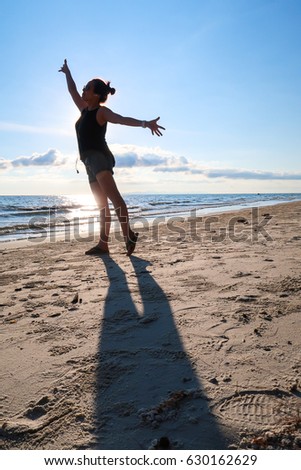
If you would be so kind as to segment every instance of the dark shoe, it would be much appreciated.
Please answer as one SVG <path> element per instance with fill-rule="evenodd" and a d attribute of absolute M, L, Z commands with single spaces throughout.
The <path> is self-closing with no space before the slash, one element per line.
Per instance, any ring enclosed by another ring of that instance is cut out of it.
<path fill-rule="evenodd" d="M 86 251 L 85 254 L 86 255 L 98 256 L 107 255 L 109 254 L 109 250 L 105 250 L 99 247 L 100 246 L 96 246 Z"/>
<path fill-rule="evenodd" d="M 130 239 L 126 242 L 127 256 L 129 256 L 134 252 L 136 245 L 136 243 L 138 239 L 139 234 L 137 233 L 133 233 Z"/>

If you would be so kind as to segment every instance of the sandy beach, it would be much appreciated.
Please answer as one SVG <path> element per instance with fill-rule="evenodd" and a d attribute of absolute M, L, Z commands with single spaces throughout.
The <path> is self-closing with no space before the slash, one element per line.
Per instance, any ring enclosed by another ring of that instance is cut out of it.
<path fill-rule="evenodd" d="M 3 449 L 146 449 L 168 447 L 175 449 L 301 449 L 301 211 L 301 201 L 206 216 L 201 219 L 175 220 L 141 231 L 135 254 L 128 259 L 121 241 L 113 240 L 109 257 L 88 257 L 83 254 L 94 242 L 60 241 L 52 243 L 1 244 L 1 280 L 0 295 L 1 345 L 0 434 Z"/>

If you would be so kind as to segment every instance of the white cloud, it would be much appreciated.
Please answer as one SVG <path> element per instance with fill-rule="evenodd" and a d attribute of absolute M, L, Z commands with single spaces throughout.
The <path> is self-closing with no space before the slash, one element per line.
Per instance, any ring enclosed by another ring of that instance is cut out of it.
<path fill-rule="evenodd" d="M 62 155 L 58 150 L 54 149 L 49 149 L 48 151 L 42 154 L 35 153 L 31 156 L 21 156 L 14 159 L 15 160 L 0 159 L 0 169 L 6 169 L 18 167 L 41 166 L 61 166 L 65 164 L 68 159 Z"/>
<path fill-rule="evenodd" d="M 209 178 L 220 178 L 241 179 L 270 180 L 297 180 L 301 179 L 301 173 L 293 172 L 284 172 L 262 171 L 257 170 L 237 169 L 210 169 L 212 170 L 207 170 L 205 174 Z"/>
<path fill-rule="evenodd" d="M 134 169 L 145 167 L 149 172 L 160 173 L 182 173 L 186 175 L 196 176 L 199 175 L 205 179 L 213 181 L 218 179 L 235 180 L 280 181 L 297 181 L 301 180 L 301 172 L 289 172 L 252 170 L 241 168 L 224 168 L 217 165 L 213 167 L 193 161 L 189 161 L 186 157 L 176 155 L 171 152 L 168 152 L 158 147 L 141 147 L 133 145 L 124 145 L 114 144 L 110 146 L 116 160 L 116 169 L 128 170 L 131 175 Z M 4 158 L 0 159 L 0 170 L 24 167 L 48 167 L 46 166 L 56 167 L 65 166 L 72 161 L 56 149 L 50 149 L 42 154 L 35 153 L 30 156 L 20 156 L 11 161 Z"/>
<path fill-rule="evenodd" d="M 166 166 L 154 168 L 154 172 L 185 172 L 186 174 L 197 175 L 201 175 L 210 179 L 222 178 L 227 179 L 260 180 L 301 180 L 301 172 L 279 172 L 241 169 L 221 168 L 198 167 L 198 165 L 188 165 L 184 167 L 182 166 L 174 167 L 176 166 Z"/>
<path fill-rule="evenodd" d="M 238 180 L 236 179 L 249 180 L 301 180 L 301 172 L 282 172 L 270 171 L 252 170 L 236 168 L 225 168 L 219 167 L 215 168 L 200 164 L 196 162 L 190 161 L 185 157 L 181 157 L 165 151 L 159 148 L 146 148 L 134 146 L 127 146 L 113 145 L 112 150 L 116 158 L 116 168 L 153 167 L 153 172 L 176 173 L 183 173 L 193 175 L 201 175 L 205 178 L 212 179 L 216 179 L 220 178 Z"/>
<path fill-rule="evenodd" d="M 162 166 L 175 167 L 179 165 L 188 164 L 188 160 L 184 157 L 180 157 L 169 152 L 163 150 L 158 147 L 152 148 L 135 146 L 133 145 L 124 145 L 114 144 L 110 146 L 116 160 L 116 166 L 120 168 L 147 167 L 153 167 L 157 168 Z"/>
<path fill-rule="evenodd" d="M 3 158 L 0 158 L 0 170 L 4 170 L 8 168 L 9 168 L 10 164 L 10 161 Z"/>

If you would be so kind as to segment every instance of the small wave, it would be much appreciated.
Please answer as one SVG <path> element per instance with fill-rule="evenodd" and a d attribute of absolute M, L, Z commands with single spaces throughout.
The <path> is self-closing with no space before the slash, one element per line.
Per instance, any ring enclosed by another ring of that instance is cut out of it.
<path fill-rule="evenodd" d="M 79 204 L 74 204 L 68 205 L 62 204 L 64 205 L 37 206 L 29 207 L 24 206 L 10 205 L 2 206 L 1 208 L 1 212 L 20 213 L 26 213 L 26 214 L 35 212 L 39 213 L 43 212 L 56 211 L 60 212 L 65 211 L 70 211 L 83 208 L 86 209 L 86 208 Z"/>
<path fill-rule="evenodd" d="M 20 231 L 24 231 L 28 230 L 28 224 L 18 224 L 20 225 L 8 226 L 4 227 L 0 227 L 0 236 L 3 235 Z"/>
<path fill-rule="evenodd" d="M 159 201 L 149 202 L 148 204 L 151 206 L 163 206 L 176 205 L 180 205 L 191 204 L 192 201 L 178 200 L 173 200 L 171 201 Z"/>

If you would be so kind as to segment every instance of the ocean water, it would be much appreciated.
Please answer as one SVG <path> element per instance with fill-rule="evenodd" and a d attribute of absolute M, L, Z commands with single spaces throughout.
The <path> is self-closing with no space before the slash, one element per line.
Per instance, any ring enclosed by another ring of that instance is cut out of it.
<path fill-rule="evenodd" d="M 98 230 L 99 222 L 99 212 L 92 195 L 70 196 L 0 196 L 0 241 L 6 241 L 28 239 L 44 240 L 50 238 L 54 240 L 56 235 L 67 232 L 74 235 L 84 233 L 92 234 Z M 125 195 L 124 198 L 128 206 L 131 222 L 137 226 L 144 221 L 150 222 L 157 218 L 167 221 L 169 217 L 188 216 L 192 213 L 197 216 L 202 216 L 211 213 L 249 207 L 253 207 L 297 200 L 301 200 L 301 193 L 284 194 L 279 194 L 139 194 Z M 111 207 L 113 223 L 116 223 L 116 218 L 113 209 Z"/>

